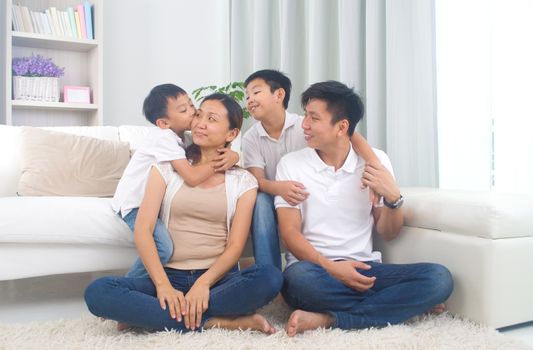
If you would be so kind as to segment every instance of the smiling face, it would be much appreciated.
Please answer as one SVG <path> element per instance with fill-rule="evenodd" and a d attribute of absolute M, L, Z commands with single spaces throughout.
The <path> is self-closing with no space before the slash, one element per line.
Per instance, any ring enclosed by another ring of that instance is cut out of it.
<path fill-rule="evenodd" d="M 304 131 L 305 138 L 308 146 L 315 149 L 320 150 L 336 144 L 339 136 L 347 135 L 346 133 L 348 125 L 346 118 L 332 124 L 332 113 L 327 109 L 328 105 L 326 101 L 318 99 L 311 99 L 305 107 L 305 116 L 302 122 L 302 127 Z"/>
<path fill-rule="evenodd" d="M 159 127 L 165 128 L 169 128 L 173 131 L 178 134 L 191 129 L 191 123 L 197 111 L 189 96 L 185 94 L 181 94 L 174 98 L 167 98 L 166 116 L 157 120 L 156 122 Z"/>
<path fill-rule="evenodd" d="M 284 109 L 283 104 L 283 100 L 285 96 L 285 91 L 281 88 L 277 89 L 272 92 L 270 87 L 262 78 L 258 78 L 251 81 L 246 88 L 246 95 L 247 107 L 250 113 L 255 119 L 260 121 L 277 109 Z"/>
<path fill-rule="evenodd" d="M 203 148 L 219 148 L 224 147 L 227 143 L 232 141 L 238 134 L 238 129 L 230 129 L 230 124 L 228 118 L 228 113 L 223 103 L 217 100 L 206 100 L 201 105 L 196 116 L 193 119 L 191 126 L 193 143 Z"/>

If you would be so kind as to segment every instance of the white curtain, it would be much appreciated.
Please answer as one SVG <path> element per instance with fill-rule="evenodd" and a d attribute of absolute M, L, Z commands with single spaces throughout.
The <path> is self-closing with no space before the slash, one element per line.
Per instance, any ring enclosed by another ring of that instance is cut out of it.
<path fill-rule="evenodd" d="M 438 0 L 436 4 L 437 40 L 438 113 L 440 186 L 443 188 L 533 194 L 533 139 L 530 134 L 533 127 L 533 107 L 531 103 L 533 72 L 533 43 L 531 39 L 533 4 L 532 0 Z"/>
<path fill-rule="evenodd" d="M 253 71 L 268 68 L 279 69 L 288 75 L 293 83 L 293 91 L 288 110 L 301 113 L 300 95 L 311 83 L 327 80 L 339 80 L 354 88 L 363 97 L 366 107 L 366 114 L 358 129 L 372 145 L 387 152 L 392 161 L 397 179 L 402 186 L 438 186 L 435 92 L 435 48 L 434 0 L 422 0 L 231 0 L 230 13 L 231 21 L 230 76 L 231 80 L 243 80 Z"/>

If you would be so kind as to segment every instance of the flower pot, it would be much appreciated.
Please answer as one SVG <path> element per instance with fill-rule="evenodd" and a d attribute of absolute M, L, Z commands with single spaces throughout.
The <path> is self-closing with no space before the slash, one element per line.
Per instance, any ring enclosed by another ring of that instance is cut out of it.
<path fill-rule="evenodd" d="M 59 102 L 59 78 L 55 77 L 36 77 L 14 76 L 13 79 L 13 95 L 15 100 L 23 100 L 40 101 L 55 102 Z"/>

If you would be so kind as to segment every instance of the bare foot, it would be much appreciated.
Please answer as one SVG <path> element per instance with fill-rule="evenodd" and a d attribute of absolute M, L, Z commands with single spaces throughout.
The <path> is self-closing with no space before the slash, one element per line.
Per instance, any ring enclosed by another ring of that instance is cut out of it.
<path fill-rule="evenodd" d="M 295 310 L 291 315 L 287 323 L 286 328 L 287 335 L 290 337 L 308 330 L 316 329 L 320 327 L 328 327 L 332 325 L 333 319 L 330 315 L 326 314 L 303 311 L 304 310 Z"/>
<path fill-rule="evenodd" d="M 254 314 L 252 315 L 242 316 L 234 318 L 214 317 L 210 319 L 205 323 L 204 328 L 208 329 L 209 328 L 219 327 L 220 328 L 232 330 L 239 330 L 237 329 L 246 330 L 248 329 L 262 332 L 266 334 L 272 334 L 277 331 L 262 315 L 258 314 Z"/>
<path fill-rule="evenodd" d="M 123 331 L 131 327 L 128 324 L 124 323 L 122 323 L 118 322 L 117 325 L 117 330 L 119 331 Z"/>
<path fill-rule="evenodd" d="M 446 307 L 444 303 L 442 303 L 434 306 L 428 313 L 438 315 L 446 311 Z"/>

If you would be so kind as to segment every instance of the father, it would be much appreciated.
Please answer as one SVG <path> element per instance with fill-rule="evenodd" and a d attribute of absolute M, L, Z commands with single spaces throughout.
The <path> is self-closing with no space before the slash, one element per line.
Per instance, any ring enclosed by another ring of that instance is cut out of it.
<path fill-rule="evenodd" d="M 364 113 L 364 107 L 360 97 L 344 84 L 334 81 L 313 84 L 302 95 L 302 105 L 306 111 L 302 125 L 308 147 L 284 156 L 278 164 L 276 181 L 297 181 L 303 184 L 309 193 L 307 200 L 294 207 L 278 195 L 275 200 L 279 223 L 280 236 L 287 248 L 287 267 L 284 273 L 285 282 L 282 291 L 285 300 L 295 309 L 288 322 L 286 329 L 289 336 L 310 329 L 321 327 L 334 327 L 344 329 L 375 327 L 398 323 L 429 310 L 436 305 L 440 311 L 453 288 L 451 273 L 442 265 L 426 263 L 400 265 L 380 263 L 381 253 L 372 250 L 372 228 L 387 241 L 397 236 L 403 224 L 402 197 L 393 177 L 391 164 L 386 154 L 379 150 L 374 150 L 382 164 L 366 163 L 352 150 L 350 137 Z M 372 189 L 384 199 L 381 205 L 373 206 L 368 199 L 368 188 Z M 361 182 L 368 186 L 361 191 Z"/>

